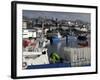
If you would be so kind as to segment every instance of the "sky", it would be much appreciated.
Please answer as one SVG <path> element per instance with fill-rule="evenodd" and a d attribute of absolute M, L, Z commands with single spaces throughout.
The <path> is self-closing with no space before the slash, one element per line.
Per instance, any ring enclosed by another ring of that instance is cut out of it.
<path fill-rule="evenodd" d="M 72 21 L 77 20 L 81 20 L 87 22 L 91 23 L 90 22 L 91 17 L 90 19 L 91 15 L 92 14 L 86 13 L 80 13 L 66 12 L 58 12 L 44 11 L 39 11 L 27 10 L 23 10 L 23 16 L 25 16 L 29 18 L 36 18 L 40 16 L 45 17 L 46 16 L 48 18 L 53 18 L 51 17 L 56 18 L 60 19 L 59 20 L 63 19 L 68 20 L 74 20 Z"/>

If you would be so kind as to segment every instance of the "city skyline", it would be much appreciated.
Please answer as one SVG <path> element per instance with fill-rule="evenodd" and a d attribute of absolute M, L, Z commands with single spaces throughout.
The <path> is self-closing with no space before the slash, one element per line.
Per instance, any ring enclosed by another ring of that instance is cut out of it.
<path fill-rule="evenodd" d="M 65 20 L 73 20 L 71 21 L 75 20 L 73 21 L 78 20 L 79 20 L 90 23 L 91 19 L 90 18 L 90 14 L 88 13 L 80 13 L 66 12 L 59 12 L 45 11 L 39 11 L 27 10 L 23 10 L 23 16 L 30 18 L 36 18 L 40 16 L 43 17 L 47 16 L 45 17 L 50 18 L 56 18 L 54 19 L 58 18 L 60 20 L 64 19 Z"/>

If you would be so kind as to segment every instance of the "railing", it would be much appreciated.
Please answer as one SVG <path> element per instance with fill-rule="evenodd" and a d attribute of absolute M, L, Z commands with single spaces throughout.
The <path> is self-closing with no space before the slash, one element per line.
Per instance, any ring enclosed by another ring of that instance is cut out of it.
<path fill-rule="evenodd" d="M 91 64 L 91 51 L 89 47 L 79 48 L 69 48 L 65 47 L 64 50 L 65 52 L 66 50 L 66 54 L 64 55 L 69 55 L 70 59 L 71 66 L 76 66 L 89 65 Z"/>

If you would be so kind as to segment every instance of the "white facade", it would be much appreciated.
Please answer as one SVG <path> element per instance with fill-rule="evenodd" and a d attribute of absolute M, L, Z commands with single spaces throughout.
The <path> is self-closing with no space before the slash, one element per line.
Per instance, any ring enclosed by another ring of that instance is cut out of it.
<path fill-rule="evenodd" d="M 36 37 L 36 32 L 34 31 L 24 30 L 23 33 L 23 38 Z"/>
<path fill-rule="evenodd" d="M 22 26 L 23 28 L 27 28 L 27 22 L 23 22 Z"/>

